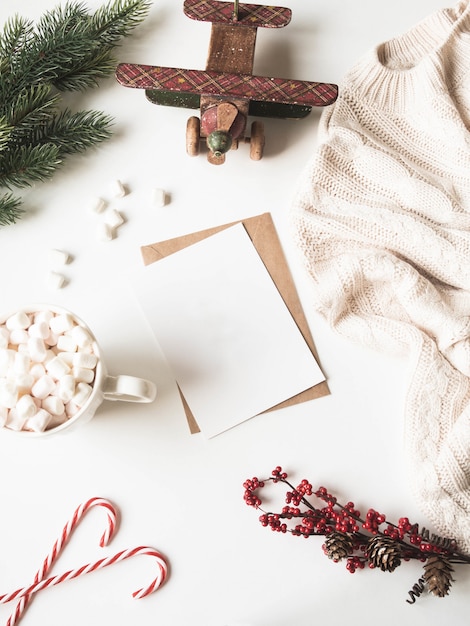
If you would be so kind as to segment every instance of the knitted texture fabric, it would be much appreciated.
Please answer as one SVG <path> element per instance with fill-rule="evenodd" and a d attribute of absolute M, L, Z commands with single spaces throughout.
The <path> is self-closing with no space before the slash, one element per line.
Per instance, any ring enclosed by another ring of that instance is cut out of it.
<path fill-rule="evenodd" d="M 404 409 L 404 452 L 413 493 L 421 509 L 442 535 L 457 539 L 460 549 L 470 554 L 470 0 L 466 0 L 453 7 L 433 13 L 402 36 L 379 45 L 357 62 L 343 78 L 336 103 L 323 111 L 314 155 L 300 176 L 291 210 L 294 236 L 313 282 L 314 303 L 318 310 L 339 333 L 379 350 L 408 355 L 412 368 Z"/>

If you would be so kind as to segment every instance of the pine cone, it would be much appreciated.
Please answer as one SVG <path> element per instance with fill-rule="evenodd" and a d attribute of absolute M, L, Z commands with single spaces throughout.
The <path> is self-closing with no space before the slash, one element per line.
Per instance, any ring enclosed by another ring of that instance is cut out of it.
<path fill-rule="evenodd" d="M 353 540 L 351 535 L 347 533 L 337 532 L 333 532 L 326 536 L 325 542 L 323 546 L 323 550 L 328 557 L 334 561 L 337 562 L 352 554 L 353 550 Z"/>
<path fill-rule="evenodd" d="M 428 558 L 424 566 L 424 572 L 423 577 L 430 592 L 439 597 L 445 597 L 448 593 L 453 582 L 452 573 L 454 571 L 450 562 L 445 557 L 436 555 Z"/>
<path fill-rule="evenodd" d="M 373 566 L 378 567 L 383 571 L 393 572 L 401 563 L 401 551 L 400 547 L 392 538 L 384 536 L 375 536 L 370 539 L 367 545 L 367 554 L 369 561 Z"/>

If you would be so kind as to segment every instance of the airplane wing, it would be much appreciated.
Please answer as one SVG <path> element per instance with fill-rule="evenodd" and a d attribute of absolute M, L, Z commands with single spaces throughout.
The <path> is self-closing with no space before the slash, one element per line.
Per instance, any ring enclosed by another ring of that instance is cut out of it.
<path fill-rule="evenodd" d="M 252 99 L 249 103 L 248 114 L 255 117 L 263 117 L 283 119 L 300 119 L 306 117 L 310 114 L 312 107 L 308 106 L 270 102 L 259 102 Z M 146 97 L 152 104 L 190 109 L 199 109 L 200 105 L 201 95 L 184 92 L 175 92 L 159 90 L 145 90 Z"/>
<path fill-rule="evenodd" d="M 228 73 L 222 73 L 210 71 L 191 70 L 136 64 L 122 63 L 116 68 L 116 79 L 122 86 L 150 90 L 160 90 L 168 92 L 183 92 L 204 95 L 224 96 L 265 102 L 311 106 L 325 106 L 331 104 L 336 100 L 338 93 L 337 85 L 326 83 Z"/>
<path fill-rule="evenodd" d="M 256 4 L 239 4 L 238 9 L 238 19 L 233 19 L 234 2 L 221 2 L 217 0 L 185 0 L 183 9 L 186 16 L 192 19 L 214 23 L 221 23 L 241 26 L 275 28 L 285 27 L 290 22 L 292 13 L 290 9 L 282 7 L 258 5 Z"/>

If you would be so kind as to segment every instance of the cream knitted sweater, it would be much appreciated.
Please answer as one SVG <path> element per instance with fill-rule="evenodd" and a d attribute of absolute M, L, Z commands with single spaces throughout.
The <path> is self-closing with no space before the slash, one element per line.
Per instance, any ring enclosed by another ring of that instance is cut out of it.
<path fill-rule="evenodd" d="M 292 208 L 295 236 L 311 276 L 318 310 L 338 332 L 378 349 L 410 354 L 413 372 L 408 388 L 404 418 L 405 450 L 413 490 L 421 509 L 441 534 L 457 539 L 462 550 L 470 553 L 470 0 L 464 0 L 452 8 L 434 13 L 401 37 L 377 46 L 345 75 L 337 102 L 322 113 L 317 151 L 300 177 Z"/>

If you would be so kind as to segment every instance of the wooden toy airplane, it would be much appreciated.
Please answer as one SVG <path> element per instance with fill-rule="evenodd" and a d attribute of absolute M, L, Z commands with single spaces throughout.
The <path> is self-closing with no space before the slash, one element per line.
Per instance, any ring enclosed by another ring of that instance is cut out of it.
<path fill-rule="evenodd" d="M 258 27 L 277 28 L 286 26 L 291 21 L 291 10 L 287 8 L 234 2 L 223 2 L 216 0 L 184 0 L 184 12 L 187 17 L 200 21 L 211 22 L 211 34 L 208 57 L 205 71 L 126 63 L 119 64 L 116 70 L 116 80 L 124 86 L 146 90 L 146 96 L 152 103 L 194 109 L 200 108 L 200 117 L 193 116 L 188 119 L 186 133 L 186 151 L 191 156 L 199 155 L 201 138 L 205 138 L 208 148 L 208 161 L 214 164 L 223 164 L 227 150 L 237 148 L 240 141 L 250 142 L 250 156 L 254 161 L 262 158 L 264 147 L 264 127 L 262 122 L 254 121 L 251 125 L 251 137 L 245 137 L 248 116 L 287 118 L 302 118 L 309 114 L 312 107 L 324 106 L 334 103 L 338 94 L 338 87 L 334 84 L 257 76 L 252 75 L 257 31 Z"/>

